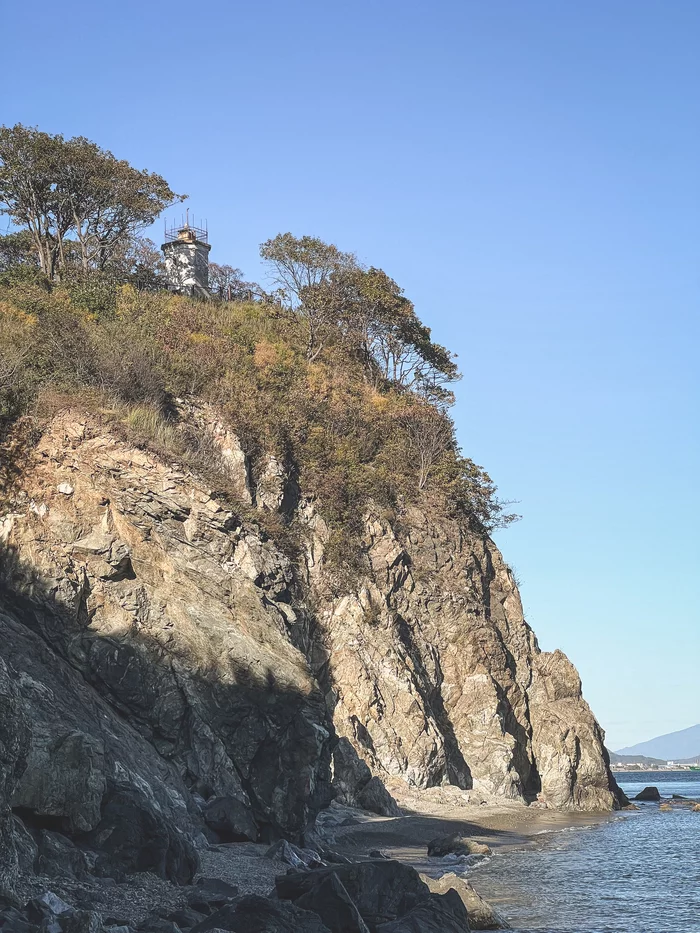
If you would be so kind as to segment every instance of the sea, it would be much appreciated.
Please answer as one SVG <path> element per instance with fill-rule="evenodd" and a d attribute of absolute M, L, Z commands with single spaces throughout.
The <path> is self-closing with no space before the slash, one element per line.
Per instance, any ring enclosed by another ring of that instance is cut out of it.
<path fill-rule="evenodd" d="M 520 933 L 700 933 L 700 812 L 679 808 L 663 813 L 655 803 L 638 804 L 640 811 L 624 811 L 607 820 L 593 825 L 541 833 L 533 847 L 500 852 L 470 870 L 467 876 L 477 889 Z M 675 794 L 700 800 L 700 772 L 650 772 L 616 773 L 618 783 L 630 799 L 646 786 L 655 785 L 664 799 Z"/>

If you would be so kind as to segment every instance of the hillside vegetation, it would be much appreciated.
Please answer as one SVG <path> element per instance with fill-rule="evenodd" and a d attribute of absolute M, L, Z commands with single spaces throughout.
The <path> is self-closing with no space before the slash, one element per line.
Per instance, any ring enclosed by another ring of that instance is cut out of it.
<path fill-rule="evenodd" d="M 229 299 L 247 295 L 251 300 L 196 300 L 167 292 L 157 253 L 139 232 L 176 197 L 160 176 L 138 171 L 83 138 L 68 140 L 19 126 L 0 129 L 0 209 L 10 216 L 18 231 L 0 239 L 0 431 L 19 440 L 10 427 L 19 421 L 23 443 L 39 435 L 44 419 L 60 406 L 85 406 L 114 422 L 135 441 L 203 470 L 225 496 L 227 488 L 211 445 L 182 419 L 178 398 L 211 401 L 239 437 L 255 472 L 271 454 L 281 461 L 307 498 L 314 499 L 332 531 L 328 555 L 351 565 L 368 504 L 393 511 L 424 500 L 430 509 L 460 517 L 470 528 L 489 531 L 514 519 L 505 514 L 489 476 L 459 451 L 448 410 L 453 400 L 449 385 L 460 377 L 452 354 L 433 340 L 402 290 L 382 269 L 362 266 L 354 256 L 316 238 L 280 234 L 260 247 L 274 291 L 241 280 L 239 271 L 229 266 L 214 267 L 214 280 Z M 5 486 L 13 470 L 5 452 Z"/>

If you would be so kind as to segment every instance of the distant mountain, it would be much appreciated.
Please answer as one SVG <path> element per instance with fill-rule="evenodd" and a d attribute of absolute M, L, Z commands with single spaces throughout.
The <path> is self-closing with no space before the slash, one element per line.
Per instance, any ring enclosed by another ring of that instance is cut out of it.
<path fill-rule="evenodd" d="M 636 756 L 643 755 L 668 760 L 676 761 L 693 758 L 700 756 L 700 724 L 682 730 L 657 737 L 635 745 L 617 750 L 615 755 Z"/>
<path fill-rule="evenodd" d="M 662 765 L 666 763 L 666 759 L 659 759 L 641 755 L 622 755 L 609 751 L 610 762 L 612 766 L 617 765 L 638 763 L 646 765 Z"/>

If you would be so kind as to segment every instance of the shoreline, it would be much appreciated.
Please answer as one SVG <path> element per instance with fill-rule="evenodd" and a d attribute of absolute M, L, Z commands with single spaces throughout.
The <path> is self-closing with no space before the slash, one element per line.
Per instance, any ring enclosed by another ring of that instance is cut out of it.
<path fill-rule="evenodd" d="M 406 863 L 427 874 L 452 870 L 446 860 L 427 856 L 427 843 L 438 837 L 458 833 L 488 846 L 494 854 L 533 846 L 544 836 L 554 832 L 597 825 L 619 817 L 621 811 L 577 811 L 544 809 L 499 799 L 471 801 L 468 794 L 453 788 L 434 788 L 411 793 L 399 792 L 391 787 L 404 814 L 399 817 L 382 817 L 342 808 L 347 813 L 346 818 L 355 821 L 352 825 L 333 827 L 333 847 L 344 854 L 357 857 L 372 850 L 379 850 L 386 855 Z"/>

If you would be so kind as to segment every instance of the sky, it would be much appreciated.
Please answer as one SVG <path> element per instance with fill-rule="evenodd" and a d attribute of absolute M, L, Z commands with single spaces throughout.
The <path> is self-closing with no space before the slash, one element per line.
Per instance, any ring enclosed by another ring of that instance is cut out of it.
<path fill-rule="evenodd" d="M 582 674 L 584 690 L 614 749 L 700 722 L 700 605 L 696 586 L 700 541 L 698 370 L 700 279 L 700 4 L 695 0 L 423 0 L 295 0 L 111 3 L 36 0 L 33 4 L 7 4 L 3 12 L 1 123 L 36 125 L 49 132 L 87 136 L 136 166 L 159 172 L 209 226 L 213 260 L 239 266 L 250 280 L 263 279 L 257 246 L 280 231 L 319 236 L 385 270 L 401 284 L 437 340 L 457 352 L 462 373 L 454 414 L 463 451 L 486 468 L 523 519 L 495 537 L 521 583 L 526 613 L 544 650 L 564 649 Z"/>

